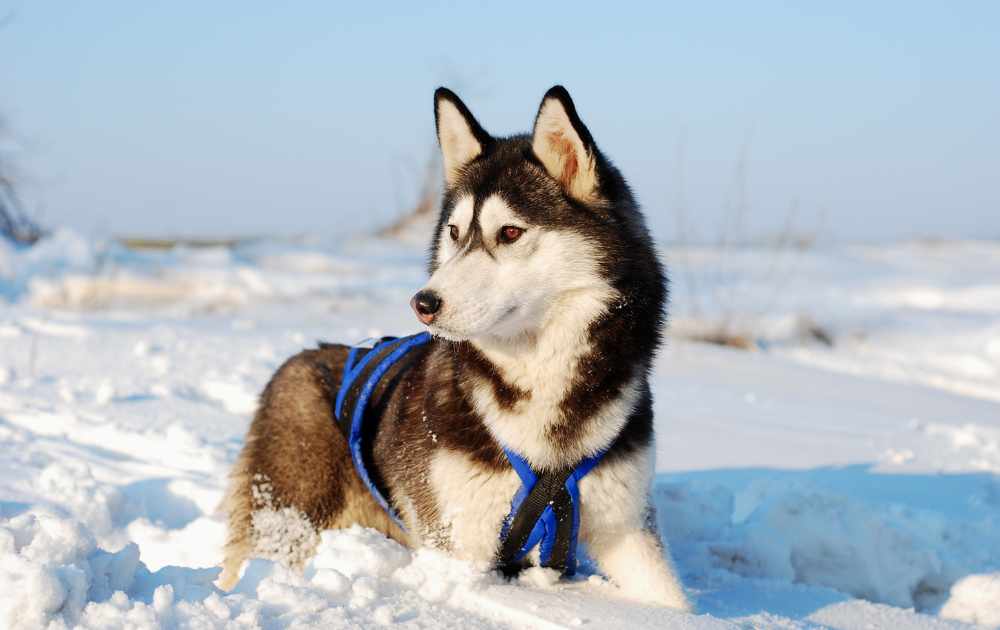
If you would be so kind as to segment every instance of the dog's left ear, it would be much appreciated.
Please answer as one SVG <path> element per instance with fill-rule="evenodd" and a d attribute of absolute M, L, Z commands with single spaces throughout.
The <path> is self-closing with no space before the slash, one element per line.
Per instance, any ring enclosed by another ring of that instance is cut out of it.
<path fill-rule="evenodd" d="M 532 142 L 533 152 L 551 176 L 558 181 L 568 195 L 584 202 L 594 199 L 598 184 L 597 148 L 589 131 L 580 119 L 570 96 L 564 87 L 558 85 L 551 88 L 544 96 L 535 120 Z"/>

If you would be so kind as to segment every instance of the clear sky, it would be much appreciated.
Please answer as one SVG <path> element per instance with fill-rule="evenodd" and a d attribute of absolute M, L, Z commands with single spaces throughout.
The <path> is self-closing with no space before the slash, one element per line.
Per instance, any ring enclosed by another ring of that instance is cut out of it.
<path fill-rule="evenodd" d="M 13 12 L 0 34 L 0 110 L 17 133 L 30 195 L 49 223 L 121 233 L 243 234 L 357 231 L 387 222 L 412 199 L 420 169 L 433 143 L 432 91 L 440 83 L 454 87 L 489 131 L 498 135 L 528 130 L 543 92 L 554 83 L 566 84 L 598 143 L 630 179 L 660 238 L 673 238 L 681 211 L 688 231 L 705 239 L 758 236 L 779 231 L 791 214 L 798 231 L 828 239 L 874 240 L 928 236 L 1000 238 L 1000 2 L 866 2 L 504 3 L 166 2 L 0 2 L 0 16 Z M 733 222 L 734 208 L 745 208 L 741 226 Z"/>

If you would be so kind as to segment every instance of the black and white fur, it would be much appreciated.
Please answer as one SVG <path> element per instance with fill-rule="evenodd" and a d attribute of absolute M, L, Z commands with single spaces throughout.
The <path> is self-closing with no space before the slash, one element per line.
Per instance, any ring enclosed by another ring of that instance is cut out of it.
<path fill-rule="evenodd" d="M 632 597 L 681 610 L 692 609 L 656 531 L 648 495 L 654 468 L 654 439 L 649 370 L 660 340 L 665 316 L 666 281 L 643 218 L 620 172 L 601 154 L 564 88 L 556 86 L 544 96 L 531 134 L 497 139 L 486 132 L 456 95 L 443 87 L 435 93 L 435 115 L 447 186 L 431 247 L 430 278 L 414 305 L 435 338 L 392 374 L 376 394 L 380 418 L 372 450 L 374 476 L 405 523 L 406 532 L 389 521 L 356 478 L 344 440 L 334 424 L 332 405 L 347 349 L 337 345 L 303 352 L 289 360 L 269 382 L 234 474 L 228 498 L 230 529 L 223 585 L 235 584 L 242 561 L 254 554 L 275 555 L 272 529 L 254 525 L 280 513 L 298 523 L 290 528 L 300 548 L 290 562 L 302 564 L 316 541 L 307 531 L 356 523 L 376 528 L 406 544 L 438 547 L 472 561 L 493 562 L 497 552 L 499 527 L 520 484 L 499 444 L 514 448 L 537 470 L 565 468 L 606 447 L 604 461 L 580 482 L 582 543 L 603 572 Z"/>

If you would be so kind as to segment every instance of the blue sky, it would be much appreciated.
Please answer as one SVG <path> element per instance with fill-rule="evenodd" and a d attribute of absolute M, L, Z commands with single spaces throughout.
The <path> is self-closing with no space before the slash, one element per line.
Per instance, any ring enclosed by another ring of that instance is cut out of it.
<path fill-rule="evenodd" d="M 830 240 L 877 240 L 928 236 L 1000 238 L 1000 2 L 682 3 L 406 3 L 365 6 L 361 3 L 114 2 L 72 3 L 40 1 L 0 4 L 0 15 L 13 10 L 12 19 L 0 32 L 0 109 L 18 135 L 28 191 L 48 222 L 117 233 L 190 234 L 353 232 L 386 223 L 412 199 L 418 174 L 433 142 L 431 94 L 439 83 L 454 87 L 489 131 L 502 135 L 528 129 L 543 91 L 556 82 L 566 85 L 599 144 L 628 176 L 659 238 L 675 238 L 679 211 L 691 236 L 747 238 L 778 232 L 792 214 L 797 231 Z M 732 220 L 737 207 L 745 208 L 741 225 Z"/>

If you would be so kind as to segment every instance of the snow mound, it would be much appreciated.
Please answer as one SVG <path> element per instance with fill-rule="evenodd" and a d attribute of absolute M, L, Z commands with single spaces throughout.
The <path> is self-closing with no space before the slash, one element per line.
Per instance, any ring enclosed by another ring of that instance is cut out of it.
<path fill-rule="evenodd" d="M 734 494 L 726 487 L 692 483 L 660 483 L 653 489 L 660 529 L 676 548 L 694 580 L 719 569 L 747 577 L 827 587 L 869 601 L 930 612 L 937 610 L 950 594 L 953 601 L 978 586 L 964 585 L 963 577 L 1000 564 L 1000 537 L 995 518 L 963 522 L 951 522 L 942 513 L 894 504 L 875 504 L 805 484 L 759 481 L 751 491 L 759 502 L 744 519 L 736 520 Z"/>
<path fill-rule="evenodd" d="M 816 493 L 808 494 L 790 493 L 768 501 L 732 532 L 733 542 L 714 545 L 712 551 L 716 558 L 733 571 L 742 574 L 831 587 L 854 596 L 907 608 L 929 609 L 935 602 L 923 600 L 947 590 L 948 582 L 945 573 L 946 552 L 951 551 L 937 536 L 939 523 L 930 523 L 913 513 L 895 513 L 890 509 L 876 509 L 845 498 Z"/>
<path fill-rule="evenodd" d="M 1000 573 L 968 575 L 959 581 L 952 587 L 950 597 L 941 609 L 940 615 L 945 618 L 954 619 L 992 628 L 1000 628 Z"/>
<path fill-rule="evenodd" d="M 220 570 L 170 567 L 152 573 L 140 559 L 140 548 L 132 542 L 114 554 L 98 548 L 92 535 L 78 521 L 33 511 L 6 521 L 0 528 L 0 626 L 11 630 L 79 627 L 124 628 L 191 627 L 207 628 L 308 626 L 330 628 L 348 628 L 406 622 L 422 627 L 462 628 L 500 627 L 479 613 L 466 611 L 468 599 L 482 586 L 500 582 L 498 577 L 430 550 L 412 553 L 374 531 L 357 528 L 323 533 L 316 555 L 300 573 L 268 560 L 250 560 L 235 590 L 227 595 L 212 584 Z"/>
<path fill-rule="evenodd" d="M 0 622 L 13 630 L 46 627 L 153 627 L 171 617 L 175 589 L 180 589 L 187 598 L 203 598 L 212 592 L 211 581 L 217 576 L 217 570 L 186 569 L 181 571 L 166 569 L 151 574 L 139 560 L 139 547 L 132 542 L 114 554 L 98 549 L 92 535 L 77 522 L 38 512 L 19 515 L 0 526 L 0 593 Z"/>

